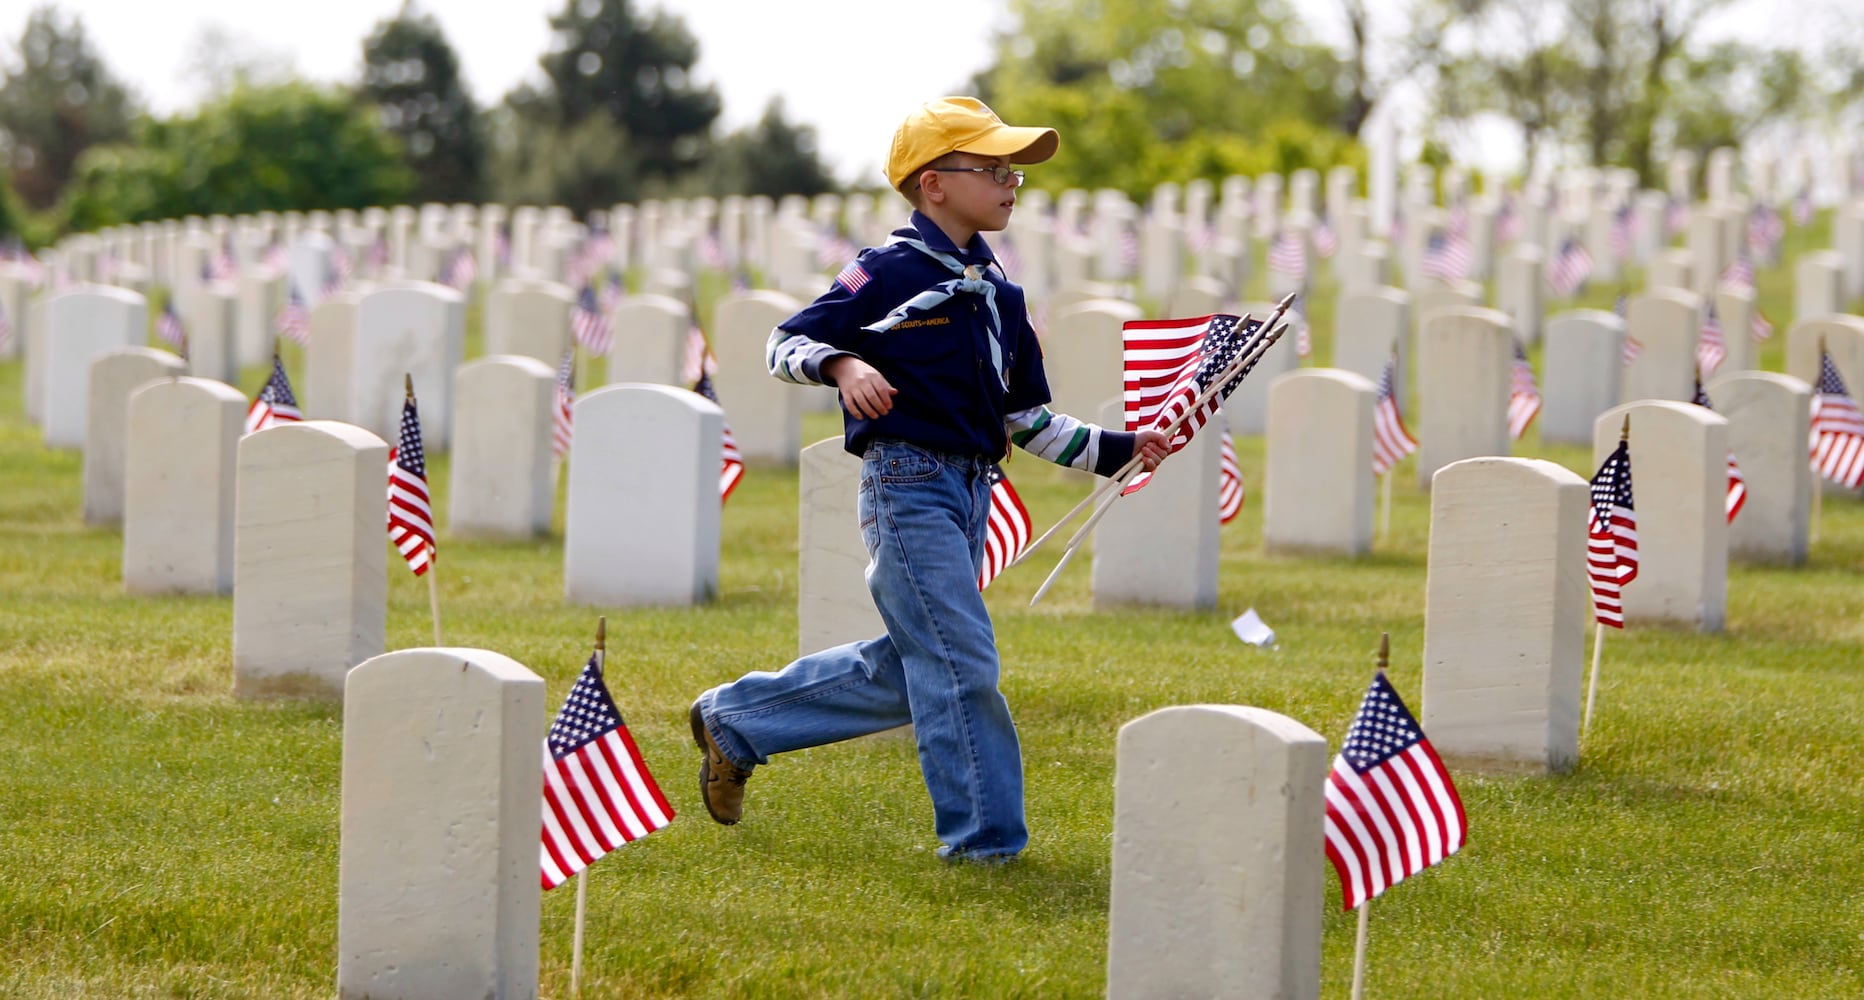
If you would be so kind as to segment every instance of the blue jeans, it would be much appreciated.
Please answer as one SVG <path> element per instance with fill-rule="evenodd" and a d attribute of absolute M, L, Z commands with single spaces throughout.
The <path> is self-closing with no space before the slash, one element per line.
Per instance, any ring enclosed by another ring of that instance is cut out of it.
<path fill-rule="evenodd" d="M 900 441 L 874 443 L 864 456 L 859 498 L 861 529 L 870 558 L 865 579 L 888 634 L 806 655 L 776 673 L 754 672 L 700 696 L 705 723 L 724 754 L 743 767 L 766 763 L 771 755 L 914 724 L 921 771 L 933 805 L 941 856 L 978 859 L 1012 857 L 1026 846 L 1020 747 L 1005 699 L 998 689 L 999 664 L 991 622 L 977 583 L 989 510 L 988 459 L 932 453 Z"/>

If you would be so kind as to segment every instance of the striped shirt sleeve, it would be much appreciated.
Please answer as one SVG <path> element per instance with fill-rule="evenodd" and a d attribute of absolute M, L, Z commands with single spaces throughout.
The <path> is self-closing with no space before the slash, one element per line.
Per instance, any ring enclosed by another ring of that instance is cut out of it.
<path fill-rule="evenodd" d="M 795 331 L 779 326 L 773 328 L 766 346 L 766 362 L 769 372 L 778 379 L 796 384 L 813 386 L 828 385 L 821 373 L 821 364 L 836 356 L 849 353 Z"/>
<path fill-rule="evenodd" d="M 1109 475 L 1130 459 L 1133 452 L 1133 435 L 1125 432 L 1111 431 L 1050 410 L 1046 405 L 1010 413 L 1005 421 L 1012 442 L 1032 454 L 1065 467 Z"/>

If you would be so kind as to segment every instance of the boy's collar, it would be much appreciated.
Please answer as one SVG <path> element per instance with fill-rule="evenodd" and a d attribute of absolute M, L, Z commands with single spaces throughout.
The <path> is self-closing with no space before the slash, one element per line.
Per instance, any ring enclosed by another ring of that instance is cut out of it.
<path fill-rule="evenodd" d="M 956 256 L 968 263 L 989 263 L 995 260 L 993 251 L 980 233 L 975 235 L 965 248 L 958 248 L 935 222 L 917 209 L 911 213 L 910 222 L 920 239 L 931 249 Z"/>

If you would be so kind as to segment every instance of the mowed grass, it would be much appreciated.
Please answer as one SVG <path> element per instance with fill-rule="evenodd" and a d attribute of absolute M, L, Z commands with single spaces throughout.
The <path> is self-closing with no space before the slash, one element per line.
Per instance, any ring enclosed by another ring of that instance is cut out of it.
<path fill-rule="evenodd" d="M 1023 737 L 1032 845 L 1016 866 L 950 868 L 935 860 L 930 811 L 909 740 L 891 735 L 798 752 L 757 771 L 740 827 L 713 825 L 697 800 L 685 709 L 699 690 L 795 656 L 797 486 L 794 472 L 754 467 L 725 510 L 719 599 L 699 609 L 646 611 L 564 606 L 561 533 L 526 543 L 443 540 L 438 575 L 446 643 L 502 651 L 543 675 L 553 711 L 588 655 L 596 614 L 609 615 L 609 684 L 679 816 L 670 828 L 601 860 L 590 873 L 584 995 L 596 997 L 1092 997 L 1104 994 L 1115 747 L 1119 726 L 1159 707 L 1199 703 L 1251 704 L 1292 716 L 1337 745 L 1366 686 L 1380 631 L 1392 634 L 1394 684 L 1419 709 L 1429 501 L 1401 466 L 1390 538 L 1361 560 L 1265 556 L 1260 543 L 1262 441 L 1238 440 L 1250 505 L 1223 533 L 1219 603 L 1209 612 L 1095 609 L 1083 559 L 1036 609 L 1026 605 L 1057 553 L 1008 573 L 990 588 L 1008 695 Z M 1608 636 L 1596 716 L 1574 772 L 1551 777 L 1457 775 L 1471 830 L 1464 850 L 1373 903 L 1368 995 L 1383 998 L 1669 997 L 1835 998 L 1864 996 L 1864 876 L 1858 875 L 1864 777 L 1864 504 L 1827 493 L 1819 542 L 1802 568 L 1731 567 L 1726 632 L 1640 626 Z M 46 450 L 25 417 L 19 362 L 0 364 L 0 997 L 328 997 L 335 992 L 342 710 L 337 705 L 231 699 L 231 599 L 126 597 L 121 588 L 119 532 L 82 525 L 79 456 Z M 427 586 L 390 557 L 388 648 L 430 644 Z M 568 997 L 574 894 L 569 887 L 543 897 L 543 995 Z M 1355 922 L 1326 871 L 1322 996 L 1349 995 Z M 1085 481 L 1020 457 L 1009 468 L 1040 529 L 1084 494 Z M 1278 632 L 1275 650 L 1239 644 L 1227 622 L 1251 606 Z M 1543 448 L 1532 431 L 1521 449 L 1591 475 L 1584 448 Z M 1332 293 L 1315 295 L 1316 350 L 1327 356 Z M 1784 329 L 1786 288 L 1763 272 L 1763 302 Z M 435 455 L 430 472 L 445 525 L 447 457 Z M 832 417 L 811 415 L 805 441 L 837 433 Z M 1779 340 L 1762 357 L 1778 369 Z"/>

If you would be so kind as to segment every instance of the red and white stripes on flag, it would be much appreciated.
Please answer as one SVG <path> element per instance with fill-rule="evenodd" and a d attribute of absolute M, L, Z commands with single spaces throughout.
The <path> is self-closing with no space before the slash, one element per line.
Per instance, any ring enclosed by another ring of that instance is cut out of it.
<path fill-rule="evenodd" d="M 1745 502 L 1746 493 L 1745 478 L 1738 466 L 1734 453 L 1730 450 L 1727 456 L 1727 488 L 1725 498 L 1725 520 L 1731 523 Z M 1696 384 L 1695 405 L 1712 410 L 1711 402 L 1702 384 L 1699 373 Z"/>
<path fill-rule="evenodd" d="M 553 889 L 614 849 L 667 826 L 676 815 L 648 769 L 604 683 L 601 670 L 602 653 L 597 650 L 585 666 L 556 717 L 543 744 L 543 788 L 540 862 L 542 889 Z"/>
<path fill-rule="evenodd" d="M 272 373 L 265 384 L 255 396 L 246 414 L 244 432 L 248 434 L 284 423 L 302 421 L 302 415 L 280 358 L 275 353 Z"/>
<path fill-rule="evenodd" d="M 1533 370 L 1520 341 L 1516 339 L 1514 343 L 1514 357 L 1511 367 L 1511 385 L 1507 413 L 1509 432 L 1513 439 L 1520 439 L 1539 411 L 1542 405 L 1542 397 L 1538 389 Z"/>
<path fill-rule="evenodd" d="M 387 510 L 388 536 L 416 576 L 424 575 L 431 566 L 434 548 L 434 532 L 420 427 L 415 399 L 410 395 L 404 402 L 397 445 L 391 449 L 388 457 Z"/>
<path fill-rule="evenodd" d="M 1637 523 L 1633 503 L 1632 476 L 1627 441 L 1620 440 L 1616 450 L 1606 459 L 1589 484 L 1591 507 L 1588 526 L 1588 571 L 1595 608 L 1595 618 L 1599 624 L 1623 629 L 1622 587 L 1636 578 L 1638 567 Z"/>
<path fill-rule="evenodd" d="M 565 351 L 558 373 L 554 391 L 552 447 L 553 457 L 560 459 L 568 452 L 573 436 L 574 368 L 574 350 Z"/>
<path fill-rule="evenodd" d="M 1341 882 L 1343 909 L 1351 911 L 1402 880 L 1444 860 L 1463 846 L 1466 833 L 1466 815 L 1452 779 L 1418 724 L 1381 671 L 1374 678 L 1326 780 L 1324 825 L 1325 853 Z"/>
<path fill-rule="evenodd" d="M 1715 309 L 1712 303 L 1704 312 L 1699 334 L 1696 356 L 1697 365 L 1700 375 L 1706 377 L 1712 375 L 1726 357 L 1726 346 L 1722 328 Z"/>
<path fill-rule="evenodd" d="M 1220 524 L 1228 524 L 1242 511 L 1245 500 L 1245 489 L 1231 435 L 1227 428 L 1222 435 L 1219 454 L 1218 499 Z"/>
<path fill-rule="evenodd" d="M 574 340 L 592 355 L 606 356 L 613 336 L 608 319 L 596 299 L 594 288 L 585 282 L 581 288 L 572 312 L 571 329 Z"/>
<path fill-rule="evenodd" d="M 1033 523 L 1021 499 L 1000 467 L 993 466 L 989 473 L 991 480 L 991 493 L 983 560 L 978 581 L 979 590 L 984 590 L 994 578 L 1026 549 L 1033 535 Z"/>
<path fill-rule="evenodd" d="M 1221 407 L 1222 400 L 1240 379 L 1240 375 L 1194 412 L 1190 411 L 1198 396 L 1244 349 L 1244 344 L 1261 330 L 1261 321 L 1252 319 L 1245 323 L 1234 315 L 1218 314 L 1186 319 L 1128 321 L 1123 325 L 1124 411 L 1125 430 L 1163 429 L 1189 411 L 1169 442 L 1171 453 L 1182 449 Z M 1150 473 L 1139 473 L 1121 492 L 1130 495 L 1149 481 Z"/>
<path fill-rule="evenodd" d="M 692 390 L 723 409 L 710 378 L 717 368 L 716 358 L 712 355 L 702 330 L 696 325 L 690 328 L 685 366 L 687 376 L 694 379 Z M 720 487 L 721 504 L 727 501 L 744 474 L 745 468 L 742 454 L 737 445 L 727 419 L 722 424 Z"/>
<path fill-rule="evenodd" d="M 1864 478 L 1864 419 L 1829 354 L 1821 347 L 1820 373 L 1811 406 L 1811 463 L 1815 472 L 1850 489 L 1856 489 Z"/>
<path fill-rule="evenodd" d="M 308 313 L 304 297 L 299 290 L 296 284 L 292 283 L 289 289 L 287 301 L 275 318 L 275 325 L 277 334 L 285 337 L 302 346 L 309 340 Z"/>
<path fill-rule="evenodd" d="M 1417 450 L 1418 443 L 1409 433 L 1403 422 L 1394 391 L 1395 356 L 1386 362 L 1379 385 L 1379 392 L 1374 411 L 1374 445 L 1373 466 L 1375 475 L 1384 475 L 1407 455 Z"/>
<path fill-rule="evenodd" d="M 1269 269 L 1302 282 L 1306 282 L 1307 270 L 1307 255 L 1304 236 L 1297 229 L 1283 228 L 1277 232 L 1270 246 L 1267 256 L 1267 265 Z"/>
<path fill-rule="evenodd" d="M 159 339 L 179 350 L 185 346 L 186 333 L 184 324 L 176 309 L 171 295 L 157 320 L 156 331 Z M 6 330 L 4 307 L 0 305 L 0 334 Z M 0 348 L 5 345 L 5 337 L 0 335 Z"/>

